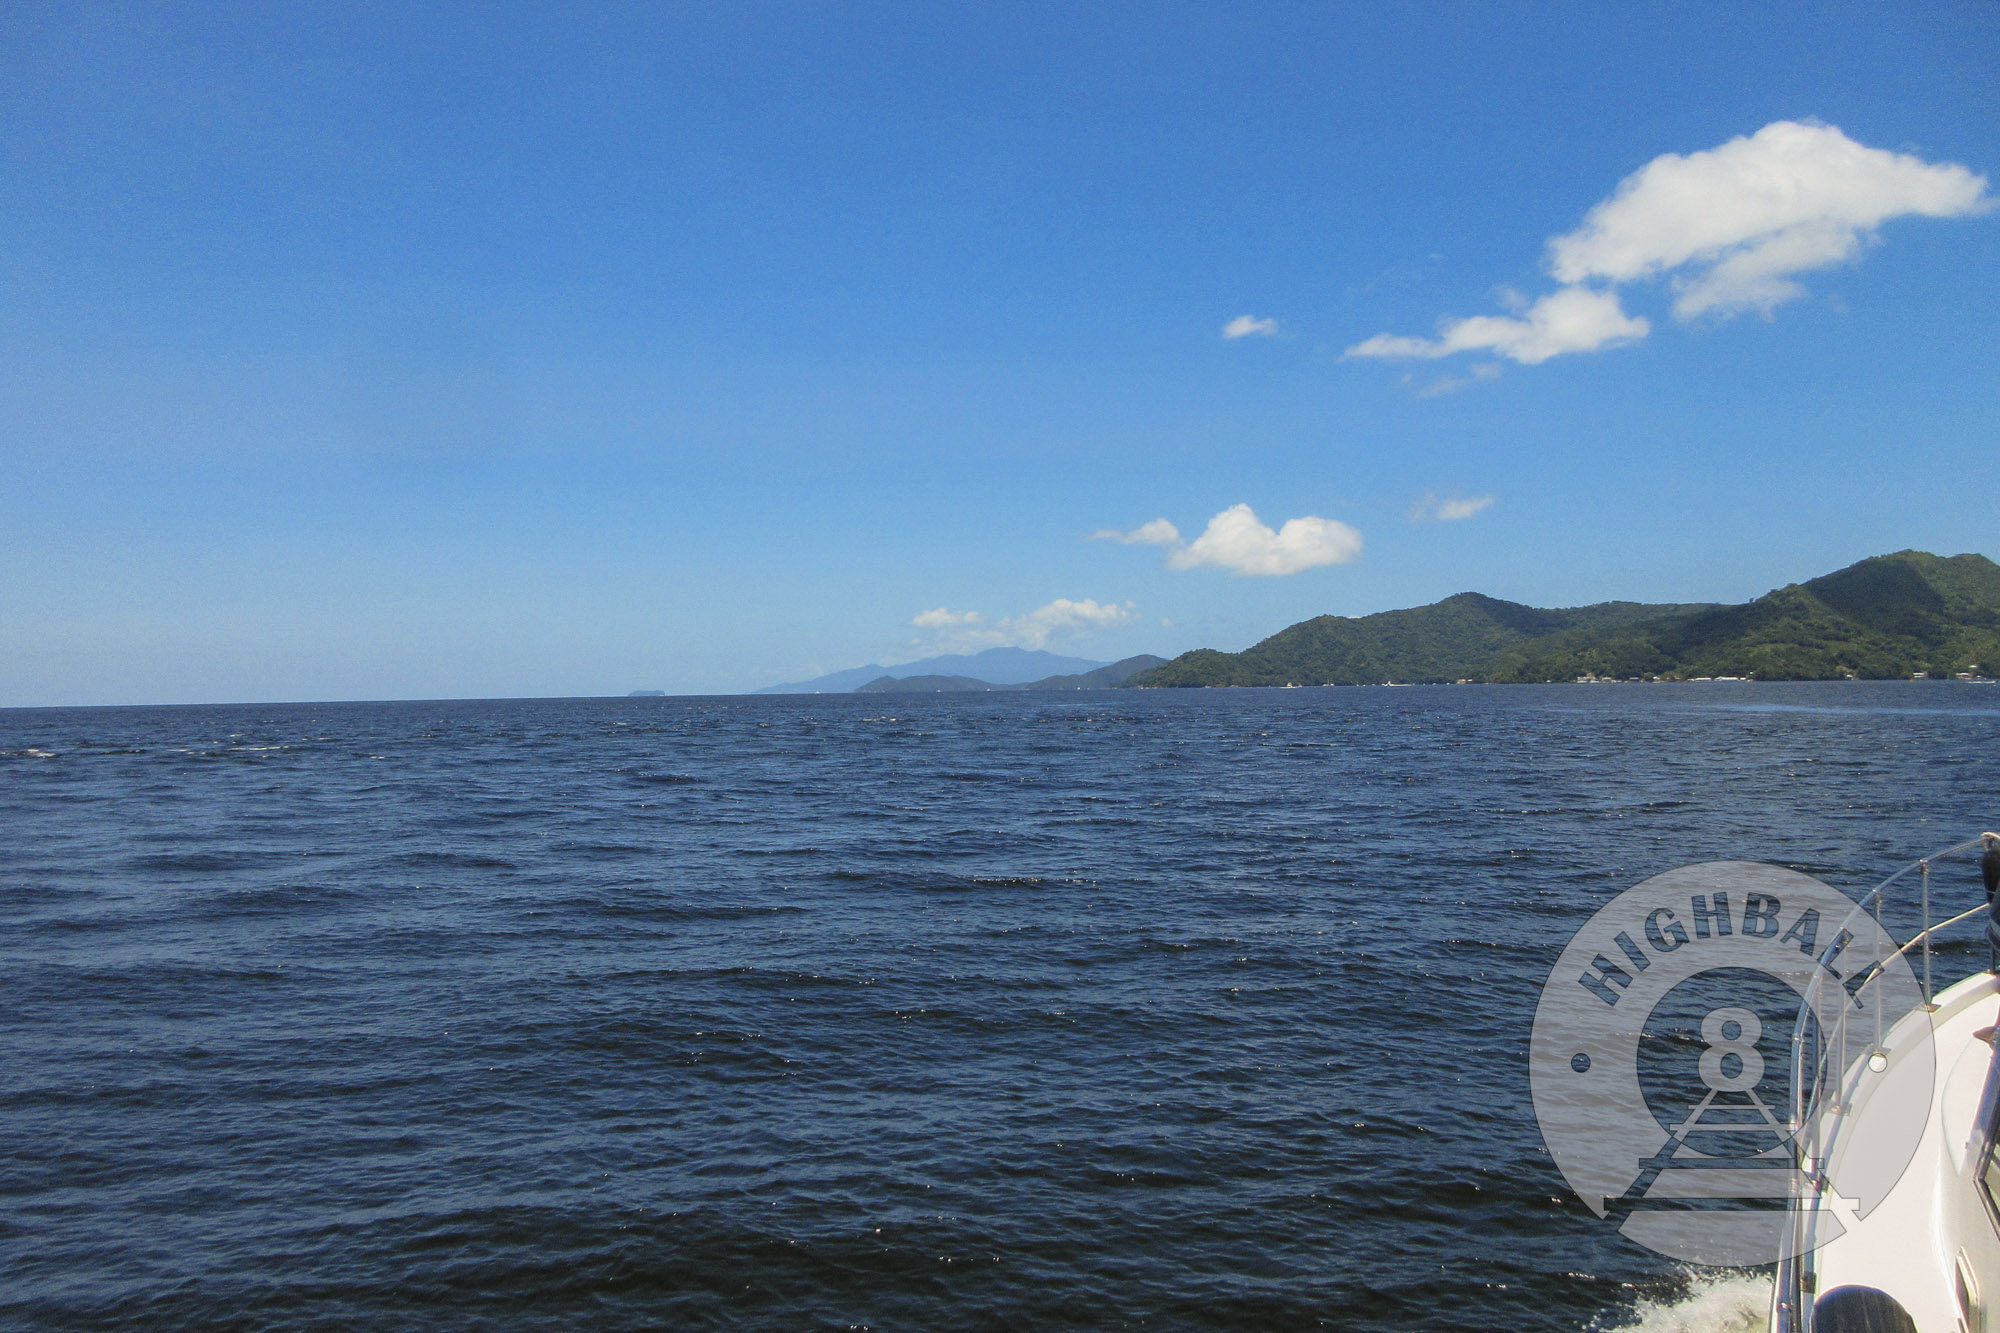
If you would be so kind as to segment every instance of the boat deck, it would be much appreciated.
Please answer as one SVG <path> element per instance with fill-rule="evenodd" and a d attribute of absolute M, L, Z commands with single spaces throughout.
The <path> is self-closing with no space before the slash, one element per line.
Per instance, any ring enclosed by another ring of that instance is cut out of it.
<path fill-rule="evenodd" d="M 1823 1195 L 1820 1204 L 1820 1227 L 1830 1211 L 1843 1231 L 1818 1250 L 1812 1262 L 1819 1294 L 1850 1283 L 1874 1287 L 1893 1295 L 1912 1317 L 1920 1333 L 1950 1333 L 1963 1327 L 1957 1301 L 1958 1257 L 1970 1247 L 1975 1262 L 1995 1244 L 1989 1220 L 1984 1237 L 1968 1235 L 1966 1198 L 1977 1191 L 1978 1154 L 1986 1139 L 1980 1116 L 1994 1059 L 1994 1048 L 1973 1034 L 2000 1021 L 2000 978 L 1982 971 L 1939 994 L 1931 1023 L 1936 1058 L 1924 1130 L 1906 1169 L 1880 1204 L 1858 1219 L 1850 1202 Z M 1908 1078 L 1899 1092 L 1893 1064 L 1885 1075 L 1861 1075 L 1852 1111 L 1845 1117 L 1832 1148 L 1836 1164 L 1846 1155 L 1894 1151 L 1898 1136 L 1888 1127 L 1920 1108 L 1921 1088 L 1911 1097 Z M 1921 1037 L 1922 1013 L 1909 1014 L 1884 1043 L 1895 1057 L 1906 1054 L 1910 1037 Z M 1983 1208 L 1969 1212 L 1984 1222 Z"/>

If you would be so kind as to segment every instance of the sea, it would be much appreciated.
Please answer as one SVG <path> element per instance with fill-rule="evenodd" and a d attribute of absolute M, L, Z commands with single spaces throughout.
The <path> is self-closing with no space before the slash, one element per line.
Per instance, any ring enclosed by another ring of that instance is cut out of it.
<path fill-rule="evenodd" d="M 2000 688 L 1954 682 L 1711 684 L 590 699 L 0 710 L 0 1325 L 10 1329 L 937 1329 L 1748 1330 L 1762 1327 L 1769 1272 L 1694 1270 L 1632 1244 L 1568 1190 L 1534 1122 L 1525 1057 L 1535 1004 L 1561 946 L 1599 904 L 1646 877 L 1698 860 L 1773 860 L 1857 893 L 1915 858 L 2000 824 Z M 1941 972 L 1984 965 L 1969 941 L 1940 954 Z M 1980 900 L 1972 877 L 1933 890 L 1964 907 Z"/>

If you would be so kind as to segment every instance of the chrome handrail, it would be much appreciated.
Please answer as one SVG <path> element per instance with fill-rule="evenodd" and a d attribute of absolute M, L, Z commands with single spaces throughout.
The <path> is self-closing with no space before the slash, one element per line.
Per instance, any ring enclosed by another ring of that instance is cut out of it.
<path fill-rule="evenodd" d="M 1873 965 L 1863 974 L 1857 990 L 1871 983 L 1876 975 L 1896 959 L 1902 957 L 1921 943 L 1925 945 L 1924 954 L 1926 964 L 1923 990 L 1926 1005 L 1933 1003 L 1933 993 L 1930 983 L 1929 954 L 1928 941 L 1935 934 L 1978 915 L 1991 913 L 1990 905 L 1983 904 L 1928 927 L 1894 952 Z"/>
<path fill-rule="evenodd" d="M 1847 1005 L 1841 1005 L 1834 1039 L 1838 1053 L 1832 1066 L 1837 1098 L 1829 1108 L 1821 1106 L 1828 1069 L 1828 1034 L 1822 1032 L 1809 1078 L 1803 1049 L 1821 991 L 1842 937 L 1861 916 L 1868 916 L 1880 942 L 1883 906 L 1891 888 L 1913 872 L 1921 874 L 1919 909 L 1924 927 L 1908 941 L 1845 984 L 1858 1005 L 1862 991 L 1874 987 L 1874 1045 L 1879 1048 L 1883 1039 L 1882 986 L 1875 986 L 1889 963 L 1920 947 L 1923 960 L 1921 988 L 1925 1010 L 1935 1010 L 1931 941 L 1940 932 L 1994 909 L 1984 903 L 1941 922 L 1931 923 L 1930 880 L 1934 863 L 1983 846 L 1983 837 L 1976 837 L 1912 862 L 1880 882 L 1839 924 L 1801 1003 L 1791 1040 L 1791 1139 L 1794 1164 L 1789 1224 L 1790 1243 L 1778 1269 L 1774 1304 L 1778 1317 L 1773 1333 L 1810 1333 L 1812 1322 L 1810 1287 L 1813 1273 L 1807 1244 L 1812 1209 L 1808 1205 L 1823 1183 L 1818 1176 L 1825 1163 L 1814 1158 L 1801 1138 L 1808 1126 L 1817 1130 L 1828 1113 L 1837 1121 L 1845 1109 L 1838 1100 L 1839 1080 L 1846 1076 Z M 1814 1195 L 1804 1194 L 1800 1181 L 1812 1181 Z"/>

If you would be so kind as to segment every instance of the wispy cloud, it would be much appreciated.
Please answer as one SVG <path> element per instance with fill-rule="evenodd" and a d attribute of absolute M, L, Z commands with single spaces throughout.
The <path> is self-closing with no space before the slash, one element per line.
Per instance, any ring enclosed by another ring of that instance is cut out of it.
<path fill-rule="evenodd" d="M 1807 294 L 1795 276 L 1853 261 L 1875 238 L 1882 223 L 1901 216 L 1954 217 L 1985 211 L 1994 205 L 1985 178 L 1961 166 L 1863 146 L 1830 125 L 1782 120 L 1706 151 L 1662 155 L 1620 182 L 1612 194 L 1591 209 L 1581 226 L 1548 242 L 1547 269 L 1562 287 L 1507 315 L 1442 320 L 1436 338 L 1380 334 L 1346 349 L 1356 358 L 1438 358 L 1480 350 L 1530 365 L 1567 353 L 1601 350 L 1647 337 L 1649 321 L 1625 313 L 1613 287 L 1665 276 L 1675 294 L 1673 312 L 1678 319 L 1727 318 L 1750 310 L 1768 316 L 1776 306 Z"/>
<path fill-rule="evenodd" d="M 910 622 L 913 626 L 924 629 L 943 630 L 982 624 L 983 616 L 977 611 L 954 612 L 942 607 L 918 613 Z"/>
<path fill-rule="evenodd" d="M 1536 300 L 1521 316 L 1480 316 L 1444 321 L 1436 338 L 1379 334 L 1347 349 L 1345 355 L 1352 358 L 1435 359 L 1469 351 L 1491 352 L 1523 364 L 1536 364 L 1566 352 L 1593 351 L 1646 337 L 1651 325 L 1645 318 L 1626 315 L 1615 292 L 1570 286 Z"/>
<path fill-rule="evenodd" d="M 1248 504 L 1236 504 L 1214 516 L 1193 542 L 1183 540 L 1176 526 L 1161 517 L 1128 532 L 1108 528 L 1091 534 L 1092 539 L 1109 539 L 1131 544 L 1151 544 L 1169 547 L 1165 566 L 1178 571 L 1211 565 L 1241 575 L 1287 575 L 1322 566 L 1351 562 L 1361 553 L 1362 535 L 1346 523 L 1310 515 L 1291 519 L 1275 530 L 1261 522 Z"/>
<path fill-rule="evenodd" d="M 1427 493 L 1412 504 L 1410 515 L 1413 521 L 1457 521 L 1472 517 L 1492 506 L 1497 498 L 1492 494 L 1467 496 L 1457 491 L 1441 494 L 1435 492 Z"/>
<path fill-rule="evenodd" d="M 1020 646 L 1036 648 L 1044 646 L 1050 638 L 1073 631 L 1114 627 L 1132 622 L 1138 615 L 1136 603 L 1101 603 L 1089 598 L 1077 600 L 1058 598 L 1026 614 L 1002 621 L 999 628 Z"/>
<path fill-rule="evenodd" d="M 1228 321 L 1221 330 L 1221 336 L 1226 340 L 1234 340 L 1254 336 L 1275 337 L 1279 331 L 1277 321 L 1272 318 L 1256 318 L 1249 314 L 1242 314 Z"/>
<path fill-rule="evenodd" d="M 1417 397 L 1433 398 L 1456 392 L 1482 381 L 1499 378 L 1503 369 L 1498 362 L 1479 362 L 1469 367 L 1469 373 L 1461 376 L 1444 375 L 1431 380 L 1416 390 Z M 1405 381 L 1414 381 L 1415 375 L 1405 375 Z"/>
<path fill-rule="evenodd" d="M 1102 529 L 1090 534 L 1089 540 L 1108 540 L 1128 544 L 1147 544 L 1169 546 L 1177 545 L 1182 541 L 1177 527 L 1165 518 L 1157 518 L 1129 531 Z"/>
<path fill-rule="evenodd" d="M 1008 646 L 1041 649 L 1053 639 L 1086 629 L 1115 627 L 1133 622 L 1139 616 L 1135 602 L 1102 603 L 1090 598 L 1078 599 L 1058 598 L 1034 610 L 989 625 L 978 611 L 953 612 L 943 607 L 925 611 L 912 618 L 911 625 L 934 632 L 938 639 L 933 646 L 963 649 Z"/>

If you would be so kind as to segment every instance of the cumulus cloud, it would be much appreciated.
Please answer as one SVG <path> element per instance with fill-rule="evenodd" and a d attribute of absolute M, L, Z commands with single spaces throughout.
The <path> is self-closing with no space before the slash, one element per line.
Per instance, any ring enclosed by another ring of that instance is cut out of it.
<path fill-rule="evenodd" d="M 1664 154 L 1621 182 L 1611 197 L 1594 206 L 1579 229 L 1549 242 L 1549 269 L 1560 282 L 1625 282 L 1687 267 L 1678 282 L 1677 316 L 1761 310 L 1804 293 L 1787 275 L 1836 265 L 1854 257 L 1882 223 L 1897 216 L 1958 217 L 1990 206 L 1986 179 L 1957 164 L 1940 164 L 1859 144 L 1831 125 L 1783 120 L 1710 150 L 1682 155 Z"/>
<path fill-rule="evenodd" d="M 1414 503 L 1411 510 L 1411 518 L 1416 521 L 1457 521 L 1472 517 L 1488 508 L 1495 502 L 1496 496 L 1489 494 L 1478 496 L 1466 496 L 1456 491 L 1444 494 L 1428 493 Z"/>
<path fill-rule="evenodd" d="M 1859 144 L 1834 127 L 1813 122 L 1779 121 L 1710 150 L 1659 156 L 1623 181 L 1587 214 L 1581 226 L 1548 242 L 1547 268 L 1562 287 L 1509 317 L 1486 316 L 1444 321 L 1436 338 L 1378 335 L 1347 349 L 1350 357 L 1435 358 L 1481 350 L 1531 365 L 1565 353 L 1598 350 L 1643 338 L 1650 331 L 1646 319 L 1625 315 L 1614 290 L 1620 284 L 1665 277 L 1676 296 L 1672 311 L 1681 320 L 1770 311 L 1806 293 L 1794 276 L 1854 261 L 1889 219 L 1906 216 L 1950 217 L 1982 212 L 1994 204 L 1985 178 L 1955 163 L 1937 163 Z"/>
<path fill-rule="evenodd" d="M 1074 631 L 1121 626 L 1135 620 L 1139 614 L 1135 603 L 1102 603 L 1090 598 L 1078 599 L 1058 598 L 1032 611 L 988 625 L 979 611 L 953 612 L 943 608 L 925 611 L 912 618 L 911 625 L 937 633 L 940 647 L 969 648 L 1009 646 L 1042 649 L 1053 639 Z"/>
<path fill-rule="evenodd" d="M 1246 313 L 1231 319 L 1221 330 L 1224 340 L 1235 340 L 1252 336 L 1273 337 L 1278 333 L 1278 325 L 1274 318 L 1257 318 Z"/>
<path fill-rule="evenodd" d="M 1181 535 L 1174 524 L 1162 517 L 1150 521 L 1131 531 L 1103 529 L 1089 535 L 1091 540 L 1110 540 L 1125 544 L 1178 545 L 1181 541 Z"/>
<path fill-rule="evenodd" d="M 1199 538 L 1174 548 L 1167 557 L 1167 568 L 1181 570 L 1213 565 L 1240 575 L 1287 575 L 1322 566 L 1349 562 L 1359 556 L 1362 542 L 1358 530 L 1338 521 L 1311 516 L 1290 519 L 1275 531 L 1260 521 L 1248 504 L 1236 504 L 1213 517 Z"/>
<path fill-rule="evenodd" d="M 1286 575 L 1325 565 L 1345 563 L 1357 558 L 1363 545 L 1360 533 L 1345 523 L 1313 516 L 1290 519 L 1275 531 L 1261 521 L 1248 504 L 1236 504 L 1214 516 L 1192 543 L 1183 539 L 1175 524 L 1161 517 L 1130 531 L 1103 529 L 1089 535 L 1091 539 L 1167 546 L 1166 567 L 1177 571 L 1212 565 L 1241 575 Z"/>

